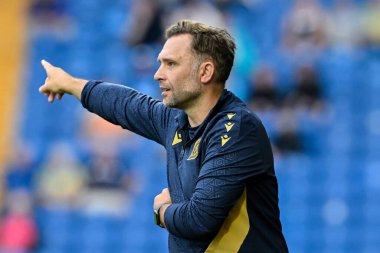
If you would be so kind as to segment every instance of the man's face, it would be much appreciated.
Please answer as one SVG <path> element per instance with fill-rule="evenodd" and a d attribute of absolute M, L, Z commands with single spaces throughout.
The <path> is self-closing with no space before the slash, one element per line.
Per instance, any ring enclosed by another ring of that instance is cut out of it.
<path fill-rule="evenodd" d="M 200 96 L 202 86 L 199 79 L 198 74 L 199 61 L 191 50 L 191 45 L 192 39 L 191 35 L 185 34 L 170 37 L 166 42 L 157 59 L 161 65 L 154 76 L 155 80 L 159 81 L 161 92 L 162 90 L 163 102 L 166 106 L 186 110 L 196 103 Z"/>

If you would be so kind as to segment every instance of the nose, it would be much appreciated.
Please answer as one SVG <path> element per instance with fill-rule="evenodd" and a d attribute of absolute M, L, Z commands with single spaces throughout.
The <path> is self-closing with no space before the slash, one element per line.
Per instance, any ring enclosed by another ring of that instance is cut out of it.
<path fill-rule="evenodd" d="M 155 74 L 154 75 L 154 80 L 159 81 L 163 80 L 164 78 L 161 67 L 161 65 L 157 70 Z"/>

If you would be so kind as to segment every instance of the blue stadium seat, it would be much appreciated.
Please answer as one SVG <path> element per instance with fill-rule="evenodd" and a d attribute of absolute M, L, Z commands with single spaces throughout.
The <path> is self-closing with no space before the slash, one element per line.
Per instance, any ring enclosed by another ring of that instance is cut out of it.
<path fill-rule="evenodd" d="M 380 155 L 380 138 L 376 130 L 371 132 L 368 126 L 369 116 L 380 109 L 380 84 L 379 80 L 380 66 L 379 56 L 369 49 L 361 49 L 355 54 L 339 46 L 326 48 L 316 63 L 326 97 L 326 104 L 335 114 L 324 124 L 311 120 L 308 113 L 299 116 L 299 128 L 307 148 L 305 153 L 276 157 L 276 173 L 278 177 L 281 217 L 290 252 L 325 253 L 378 253 L 380 248 L 380 204 L 380 188 L 378 184 L 378 162 Z M 48 104 L 37 90 L 46 77 L 39 61 L 44 58 L 76 75 L 88 79 L 101 79 L 130 85 L 152 95 L 157 95 L 156 83 L 152 77 L 157 63 L 141 74 L 133 64 L 143 53 L 154 58 L 159 51 L 160 45 L 150 45 L 146 51 L 130 47 L 122 41 L 124 25 L 128 20 L 134 0 L 65 0 L 62 8 L 74 27 L 72 36 L 65 39 L 46 33 L 35 34 L 29 39 L 25 75 L 24 97 L 20 117 L 20 136 L 31 142 L 41 160 L 46 154 L 52 141 L 63 138 L 72 143 L 73 149 L 77 149 L 76 130 L 81 120 L 74 113 L 82 107 L 74 98 L 64 97 L 64 107 L 61 103 Z M 151 209 L 154 196 L 166 186 L 165 163 L 161 150 L 151 142 L 140 138 L 132 141 L 136 146 L 125 148 L 124 156 L 143 178 L 143 190 L 136 195 L 130 215 L 122 220 L 109 217 L 88 217 L 78 212 L 46 209 L 36 210 L 36 216 L 41 232 L 41 247 L 35 253 L 58 253 L 63 252 L 78 253 L 131 252 L 136 253 L 167 252 L 167 233 L 153 225 Z M 293 74 L 297 61 L 293 55 L 287 55 L 279 48 L 283 18 L 296 1 L 255 1 L 231 4 L 226 11 L 231 17 L 236 35 L 240 37 L 242 59 L 240 69 L 233 72 L 230 81 L 233 90 L 244 100 L 248 99 L 247 74 L 260 62 L 267 62 L 273 66 L 278 76 L 280 94 L 284 94 L 293 88 L 294 78 Z M 347 204 L 349 215 L 343 223 L 335 226 L 328 224 L 323 215 L 324 204 L 331 198 L 338 198 Z M 276 133 L 277 113 L 258 113 L 272 138 Z M 327 10 L 335 3 L 331 0 L 319 0 Z M 359 0 L 355 0 L 355 4 L 364 4 Z"/>

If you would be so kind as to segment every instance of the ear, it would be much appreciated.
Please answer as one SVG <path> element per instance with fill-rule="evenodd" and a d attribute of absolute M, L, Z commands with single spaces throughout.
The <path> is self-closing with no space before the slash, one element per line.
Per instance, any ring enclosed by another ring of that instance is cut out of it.
<path fill-rule="evenodd" d="M 213 77 L 215 70 L 215 66 L 213 62 L 209 60 L 207 60 L 200 65 L 199 69 L 200 81 L 204 84 L 206 84 L 210 82 L 213 78 Z"/>

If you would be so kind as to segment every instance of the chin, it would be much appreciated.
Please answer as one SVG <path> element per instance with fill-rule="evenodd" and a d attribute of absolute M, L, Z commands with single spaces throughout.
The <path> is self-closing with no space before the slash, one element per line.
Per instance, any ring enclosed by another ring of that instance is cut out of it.
<path fill-rule="evenodd" d="M 171 101 L 172 102 L 170 102 L 164 100 L 163 102 L 166 107 L 178 109 L 183 109 L 179 107 L 179 105 Z"/>
<path fill-rule="evenodd" d="M 167 101 L 168 100 L 164 98 L 162 102 L 163 102 L 164 105 L 170 108 L 174 108 L 174 104 Z"/>
<path fill-rule="evenodd" d="M 179 108 L 177 107 L 173 104 L 164 103 L 165 106 L 171 108 Z"/>

